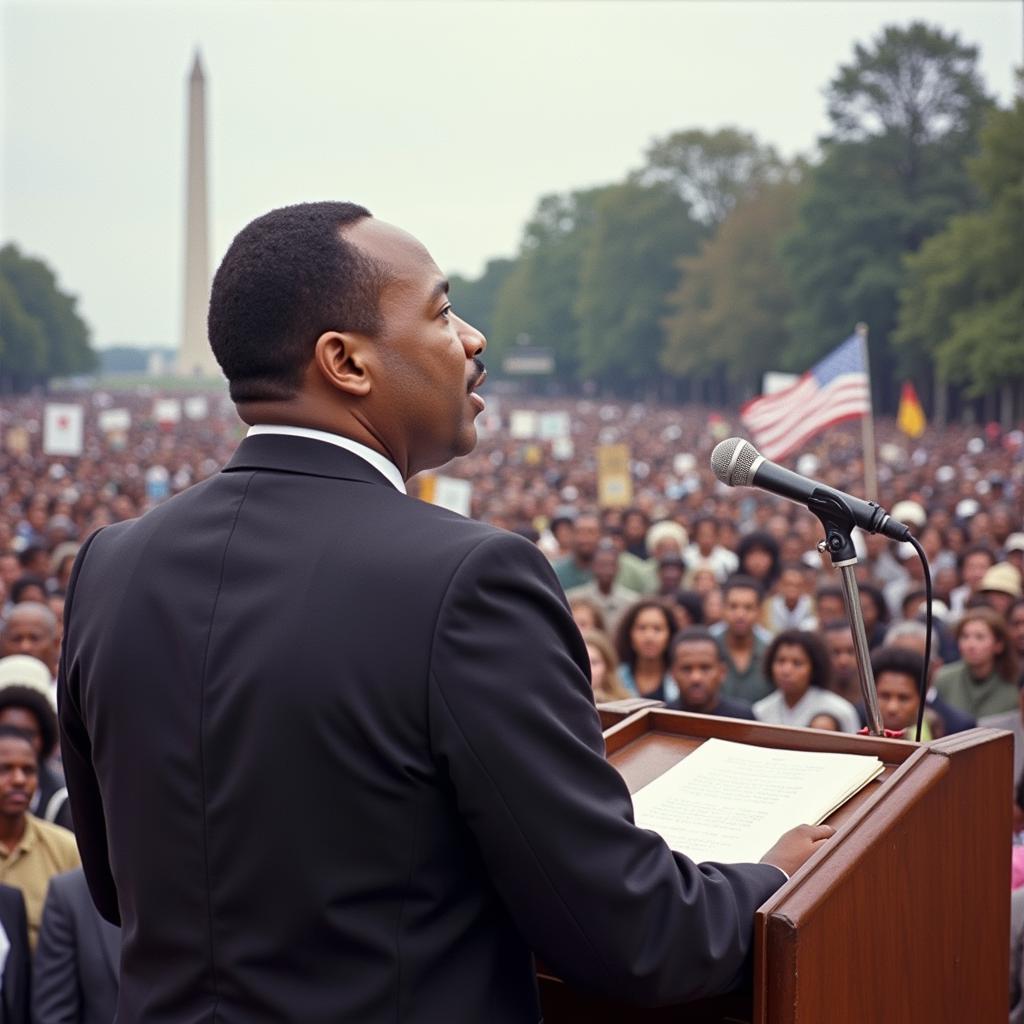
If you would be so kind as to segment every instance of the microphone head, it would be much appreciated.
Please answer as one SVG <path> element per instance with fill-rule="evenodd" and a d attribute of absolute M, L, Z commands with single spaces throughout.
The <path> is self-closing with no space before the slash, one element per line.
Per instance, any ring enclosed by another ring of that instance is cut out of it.
<path fill-rule="evenodd" d="M 762 457 L 754 446 L 744 439 L 734 437 L 721 442 L 712 450 L 711 467 L 718 480 L 730 486 L 752 486 L 754 464 Z"/>

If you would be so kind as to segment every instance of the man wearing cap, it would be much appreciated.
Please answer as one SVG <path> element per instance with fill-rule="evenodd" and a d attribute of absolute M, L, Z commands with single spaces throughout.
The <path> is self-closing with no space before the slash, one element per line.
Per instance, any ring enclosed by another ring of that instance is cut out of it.
<path fill-rule="evenodd" d="M 988 605 L 1005 618 L 1015 601 L 1022 597 L 1021 575 L 1015 566 L 1007 562 L 1003 562 L 994 565 L 986 571 L 979 585 L 979 592 Z"/>
<path fill-rule="evenodd" d="M 1004 560 L 1015 567 L 1024 578 L 1024 532 L 1017 532 L 1009 535 L 1004 544 Z"/>

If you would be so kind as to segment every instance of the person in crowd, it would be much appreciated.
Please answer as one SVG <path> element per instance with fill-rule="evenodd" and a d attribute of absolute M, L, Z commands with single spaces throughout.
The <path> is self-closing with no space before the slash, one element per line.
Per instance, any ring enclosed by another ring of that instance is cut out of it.
<path fill-rule="evenodd" d="M 570 611 L 577 626 L 581 632 L 592 631 L 597 631 L 608 634 L 602 609 L 592 598 L 581 596 L 576 596 L 569 599 Z"/>
<path fill-rule="evenodd" d="M 630 566 L 630 585 L 646 596 L 652 595 L 658 590 L 658 567 L 660 559 L 672 557 L 683 558 L 683 554 L 688 542 L 688 536 L 684 527 L 679 523 L 669 519 L 659 519 L 650 526 L 645 537 L 645 546 L 649 556 L 644 562 L 632 564 L 627 561 Z"/>
<path fill-rule="evenodd" d="M 951 704 L 977 718 L 1013 710 L 1018 707 L 1018 659 L 1006 621 L 990 608 L 983 606 L 966 610 L 958 622 L 956 634 L 961 660 L 942 667 L 935 676 L 935 687 L 938 693 Z"/>
<path fill-rule="evenodd" d="M 27 914 L 30 946 L 34 950 L 49 880 L 54 875 L 79 866 L 79 855 L 73 834 L 66 829 L 34 817 L 28 810 L 37 787 L 37 755 L 28 737 L 20 730 L 8 725 L 0 725 L 0 882 L 17 887 L 24 895 Z"/>
<path fill-rule="evenodd" d="M 710 627 L 723 622 L 724 602 L 722 589 L 715 585 L 701 594 L 701 608 L 704 624 Z M 698 590 L 693 593 L 700 593 Z"/>
<path fill-rule="evenodd" d="M 631 694 L 622 683 L 618 669 L 618 660 L 614 647 L 605 633 L 595 630 L 583 631 L 583 638 L 586 646 L 591 668 L 591 682 L 596 703 L 615 701 L 629 698 Z"/>
<path fill-rule="evenodd" d="M 623 614 L 630 605 L 640 598 L 640 594 L 617 583 L 620 555 L 617 546 L 609 539 L 602 539 L 598 544 L 591 561 L 592 577 L 590 581 L 567 592 L 570 602 L 579 597 L 587 598 L 600 608 L 608 632 L 613 635 Z"/>
<path fill-rule="evenodd" d="M 53 679 L 56 674 L 59 647 L 58 620 L 47 604 L 41 602 L 25 601 L 16 604 L 9 614 L 0 635 L 0 657 L 22 654 L 36 658 L 45 664 Z"/>
<path fill-rule="evenodd" d="M 76 869 L 51 878 L 45 902 L 33 966 L 32 989 L 33 1024 L 111 1024 L 117 1013 L 121 943 L 121 929 L 104 920 L 95 909 L 82 869 Z"/>
<path fill-rule="evenodd" d="M 709 568 L 714 574 L 720 584 L 737 571 L 738 559 L 735 553 L 719 544 L 720 526 L 717 518 L 712 516 L 700 516 L 692 525 L 692 542 L 683 554 L 685 561 L 692 569 Z"/>
<path fill-rule="evenodd" d="M 827 584 L 818 586 L 815 593 L 814 601 L 816 612 L 816 619 L 819 627 L 824 627 L 833 622 L 847 621 L 842 589 L 835 585 Z M 860 591 L 863 593 L 863 584 Z"/>
<path fill-rule="evenodd" d="M 1009 535 L 1004 543 L 1003 552 L 1004 560 L 1015 567 L 1024 579 L 1024 532 L 1014 532 Z"/>
<path fill-rule="evenodd" d="M 979 583 L 978 592 L 983 600 L 1001 616 L 1007 617 L 1012 605 L 1022 597 L 1021 573 L 1014 566 L 1007 562 L 994 564 L 986 572 Z"/>
<path fill-rule="evenodd" d="M 32 959 L 29 944 L 25 901 L 20 889 L 0 883 L 0 1023 L 5 1024 L 30 1024 L 31 975 Z"/>
<path fill-rule="evenodd" d="M 36 753 L 38 762 L 37 787 L 28 810 L 38 818 L 73 830 L 70 808 L 63 776 L 51 763 L 57 750 L 58 732 L 57 718 L 48 696 L 32 685 L 13 684 L 0 687 L 0 724 L 17 728 L 28 737 Z"/>
<path fill-rule="evenodd" d="M 1014 648 L 1017 654 L 1019 664 L 1024 667 L 1024 599 L 1017 599 L 1010 608 L 1006 617 Z"/>
<path fill-rule="evenodd" d="M 842 732 L 855 732 L 861 727 L 855 708 L 828 688 L 830 669 L 827 649 L 816 634 L 798 630 L 785 630 L 773 639 L 764 654 L 764 671 L 775 691 L 753 704 L 753 713 L 758 720 L 775 724 L 808 727 L 817 714 L 830 714 L 838 721 Z"/>
<path fill-rule="evenodd" d="M 690 627 L 679 632 L 673 638 L 669 649 L 670 671 L 678 689 L 679 697 L 668 706 L 675 709 L 692 713 L 753 720 L 754 716 L 749 704 L 740 700 L 722 696 L 720 692 L 726 673 L 726 666 L 720 649 L 714 637 L 703 627 Z"/>
<path fill-rule="evenodd" d="M 898 733 L 903 732 L 903 739 L 912 740 L 916 739 L 916 727 L 920 702 L 920 681 L 923 668 L 923 659 L 913 651 L 897 646 L 882 646 L 872 654 L 872 666 L 878 703 L 884 729 Z M 921 742 L 929 742 L 933 738 L 927 713 L 922 721 Z"/>
<path fill-rule="evenodd" d="M 631 695 L 672 703 L 678 696 L 678 689 L 669 671 L 669 647 L 675 624 L 671 612 L 659 599 L 647 598 L 637 602 L 628 609 L 620 623 L 616 641 L 616 647 L 620 662 L 620 678 Z"/>
<path fill-rule="evenodd" d="M 822 712 L 813 716 L 808 727 L 813 729 L 836 732 L 843 731 L 839 720 L 832 714 Z"/>
<path fill-rule="evenodd" d="M 996 556 L 987 544 L 975 542 L 964 548 L 957 561 L 957 565 L 961 584 L 952 591 L 950 597 L 950 610 L 953 615 L 959 614 L 967 605 L 969 600 L 977 593 L 984 575 L 996 562 Z"/>
<path fill-rule="evenodd" d="M 774 536 L 766 531 L 753 531 L 741 537 L 736 548 L 736 553 L 738 564 L 737 573 L 757 579 L 765 593 L 771 593 L 777 583 L 781 569 L 779 545 Z"/>
<path fill-rule="evenodd" d="M 949 703 L 936 690 L 934 684 L 935 675 L 944 663 L 940 650 L 940 641 L 938 632 L 933 623 L 926 701 L 926 710 L 933 739 L 976 727 L 977 723 L 974 717 Z M 914 652 L 923 661 L 926 655 L 925 651 L 927 632 L 925 624 L 919 621 L 907 621 L 894 624 L 887 633 L 884 647 L 900 647 Z"/>
<path fill-rule="evenodd" d="M 723 694 L 752 704 L 768 694 L 774 688 L 763 670 L 763 657 L 771 636 L 759 622 L 762 593 L 757 581 L 749 577 L 734 576 L 729 578 L 723 588 L 723 602 L 722 621 L 708 627 L 718 642 L 727 666 L 726 676 L 722 688 Z"/>
<path fill-rule="evenodd" d="M 643 509 L 632 507 L 624 512 L 622 522 L 622 535 L 625 552 L 642 561 L 646 560 L 650 555 L 647 546 L 646 537 L 651 524 L 650 517 Z"/>
<path fill-rule="evenodd" d="M 9 589 L 11 604 L 16 606 L 24 602 L 31 602 L 39 604 L 45 604 L 47 594 L 45 577 L 41 575 L 29 574 L 23 574 L 16 579 Z"/>
<path fill-rule="evenodd" d="M 593 576 L 593 561 L 601 536 L 601 523 L 599 515 L 591 510 L 585 510 L 577 516 L 573 529 L 571 554 L 554 563 L 555 572 L 566 593 L 591 581 Z"/>
<path fill-rule="evenodd" d="M 865 628 L 869 649 L 873 649 L 883 643 L 889 626 L 890 618 L 889 610 L 883 593 L 881 589 L 871 584 L 862 584 L 859 588 L 859 594 L 862 616 Z"/>
<path fill-rule="evenodd" d="M 809 629 L 815 624 L 815 610 L 814 603 L 808 592 L 808 568 L 799 562 L 789 562 L 780 567 L 774 590 L 763 604 L 762 624 L 773 634 L 788 629 Z"/>
<path fill-rule="evenodd" d="M 680 590 L 687 565 L 680 556 L 672 554 L 665 554 L 658 559 L 657 568 L 657 576 L 656 595 L 668 599 L 673 599 Z"/>
<path fill-rule="evenodd" d="M 852 628 L 846 621 L 833 621 L 826 624 L 821 634 L 824 640 L 830 661 L 830 688 L 842 698 L 855 705 L 862 700 L 860 683 Z"/>

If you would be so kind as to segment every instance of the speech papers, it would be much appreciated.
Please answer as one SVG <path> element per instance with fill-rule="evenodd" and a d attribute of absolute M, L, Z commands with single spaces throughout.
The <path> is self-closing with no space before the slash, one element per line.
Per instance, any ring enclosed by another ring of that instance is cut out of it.
<path fill-rule="evenodd" d="M 670 847 L 698 862 L 742 863 L 759 861 L 784 832 L 801 824 L 818 824 L 859 790 L 882 773 L 884 765 L 877 757 L 839 753 L 808 752 L 760 747 L 711 738 L 633 796 L 636 825 L 659 833 Z"/>

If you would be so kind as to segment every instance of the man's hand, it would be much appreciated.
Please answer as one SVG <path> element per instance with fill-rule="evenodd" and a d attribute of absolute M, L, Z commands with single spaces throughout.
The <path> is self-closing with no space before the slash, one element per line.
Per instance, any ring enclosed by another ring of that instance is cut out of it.
<path fill-rule="evenodd" d="M 822 843 L 834 835 L 835 829 L 827 825 L 800 825 L 784 834 L 760 861 L 775 866 L 791 877 L 818 848 Z"/>

